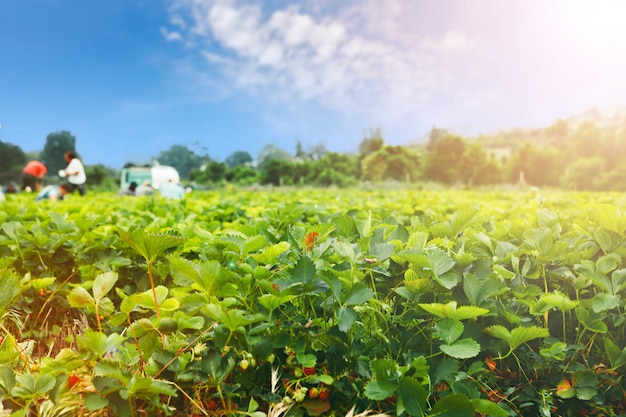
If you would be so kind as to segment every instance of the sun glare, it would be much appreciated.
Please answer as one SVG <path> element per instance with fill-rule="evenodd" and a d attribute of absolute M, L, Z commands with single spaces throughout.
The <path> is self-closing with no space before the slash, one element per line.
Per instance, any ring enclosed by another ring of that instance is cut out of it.
<path fill-rule="evenodd" d="M 626 17 L 626 1 L 622 0 L 579 0 L 577 1 L 568 1 L 565 6 L 564 14 L 569 16 L 568 20 L 572 26 L 571 28 L 584 42 L 592 44 L 614 43 L 626 39 L 626 26 L 623 24 Z"/>

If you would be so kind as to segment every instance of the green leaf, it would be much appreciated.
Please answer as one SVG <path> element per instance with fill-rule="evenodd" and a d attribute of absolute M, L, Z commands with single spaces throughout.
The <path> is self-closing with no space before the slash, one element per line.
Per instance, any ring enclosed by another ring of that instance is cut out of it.
<path fill-rule="evenodd" d="M 374 291 L 362 282 L 358 282 L 351 288 L 346 297 L 343 303 L 345 306 L 349 306 L 365 304 L 369 300 L 375 295 Z"/>
<path fill-rule="evenodd" d="M 438 335 L 446 344 L 450 344 L 457 340 L 462 334 L 464 330 L 464 326 L 462 322 L 458 320 L 450 318 L 446 318 L 436 323 L 435 327 Z"/>
<path fill-rule="evenodd" d="M 315 355 L 310 353 L 309 354 L 301 353 L 297 353 L 296 356 L 298 363 L 304 367 L 315 367 L 317 362 L 317 359 Z"/>
<path fill-rule="evenodd" d="M 95 279 L 93 284 L 92 291 L 94 295 L 94 299 L 99 302 L 114 286 L 118 279 L 118 273 L 110 271 L 98 275 Z"/>
<path fill-rule="evenodd" d="M 346 215 L 338 216 L 332 218 L 332 222 L 336 228 L 336 232 L 341 236 L 346 238 L 350 238 L 358 235 L 358 232 L 355 220 L 351 217 Z"/>
<path fill-rule="evenodd" d="M 284 253 L 290 248 L 290 244 L 286 241 L 282 241 L 266 248 L 259 254 L 254 254 L 254 257 L 260 264 L 265 265 L 275 263 L 280 255 Z"/>
<path fill-rule="evenodd" d="M 400 371 L 398 363 L 392 359 L 375 359 L 370 362 L 370 370 L 372 373 L 374 378 L 381 386 L 394 385 L 395 383 L 402 375 Z"/>
<path fill-rule="evenodd" d="M 460 368 L 460 361 L 451 358 L 445 357 L 440 360 L 432 376 L 434 380 L 433 384 L 435 385 L 443 381 L 453 381 Z"/>
<path fill-rule="evenodd" d="M 473 306 L 462 306 L 457 308 L 457 301 L 452 301 L 444 305 L 440 303 L 423 303 L 417 304 L 424 310 L 438 317 L 445 318 L 451 318 L 459 320 L 472 319 L 485 315 L 489 313 L 489 309 Z"/>
<path fill-rule="evenodd" d="M 251 252 L 255 252 L 267 246 L 268 244 L 267 240 L 262 235 L 256 235 L 245 240 L 242 249 L 242 256 L 245 256 Z"/>
<path fill-rule="evenodd" d="M 341 332 L 347 333 L 351 329 L 354 324 L 356 320 L 356 314 L 352 308 L 348 307 L 345 308 L 340 306 L 337 310 L 337 323 Z"/>
<path fill-rule="evenodd" d="M 409 367 L 415 371 L 413 376 L 417 378 L 424 378 L 428 377 L 428 373 L 430 368 L 426 359 L 424 356 L 421 356 L 414 358 Z"/>
<path fill-rule="evenodd" d="M 592 299 L 591 307 L 594 312 L 599 313 L 605 311 L 614 309 L 620 307 L 621 298 L 619 294 L 615 295 L 604 293 L 597 293 Z"/>
<path fill-rule="evenodd" d="M 68 301 L 71 307 L 78 308 L 86 308 L 95 305 L 95 301 L 91 295 L 86 289 L 81 286 L 77 286 L 68 295 Z"/>
<path fill-rule="evenodd" d="M 485 329 L 485 332 L 492 336 L 500 339 L 505 341 L 505 342 L 509 343 L 511 338 L 511 334 L 509 330 L 503 326 L 501 325 L 493 325 Z"/>
<path fill-rule="evenodd" d="M 396 249 L 395 245 L 392 244 L 382 243 L 372 245 L 369 251 L 369 255 L 375 258 L 379 263 L 387 259 L 394 253 Z"/>
<path fill-rule="evenodd" d="M 428 417 L 474 417 L 474 408 L 471 402 L 465 395 L 457 394 L 451 394 L 442 397 L 432 408 Z"/>
<path fill-rule="evenodd" d="M 305 256 L 301 256 L 298 260 L 293 270 L 292 275 L 292 280 L 306 284 L 312 282 L 315 276 L 316 270 L 315 265 L 309 257 Z"/>
<path fill-rule="evenodd" d="M 87 393 L 85 396 L 85 407 L 90 411 L 96 411 L 104 408 L 109 404 L 109 400 L 98 393 Z"/>
<path fill-rule="evenodd" d="M 18 296 L 20 293 L 19 277 L 13 272 L 9 270 L 5 269 L 0 269 L 0 310 L 4 310 L 9 305 L 10 305 L 14 298 Z"/>
<path fill-rule="evenodd" d="M 473 406 L 475 411 L 480 414 L 485 415 L 492 417 L 505 417 L 509 416 L 509 413 L 494 402 L 479 398 L 476 398 L 471 400 Z"/>
<path fill-rule="evenodd" d="M 464 278 L 463 289 L 468 299 L 472 305 L 479 306 L 486 301 L 498 296 L 506 293 L 508 289 L 504 283 L 498 280 L 490 278 L 484 279 L 480 279 L 471 274 L 467 274 Z"/>
<path fill-rule="evenodd" d="M 127 231 L 120 229 L 118 231 L 122 240 L 139 253 L 149 263 L 156 261 L 157 256 L 166 250 L 180 245 L 184 242 L 184 238 L 170 234 L 161 234 L 150 233 L 140 228 L 135 228 Z"/>
<path fill-rule="evenodd" d="M 365 397 L 371 400 L 377 401 L 381 401 L 386 399 L 392 396 L 395 392 L 395 387 L 387 385 L 381 386 L 378 381 L 372 380 L 365 385 L 364 392 Z"/>
<path fill-rule="evenodd" d="M 399 379 L 398 390 L 398 394 L 404 406 L 410 415 L 418 416 L 422 416 L 425 412 L 427 408 L 427 394 L 424 388 L 416 378 L 407 377 L 403 377 Z"/>
<path fill-rule="evenodd" d="M 296 297 L 293 295 L 278 296 L 273 294 L 263 294 L 262 296 L 257 298 L 260 304 L 270 311 L 274 310 L 280 306 L 291 301 Z"/>
<path fill-rule="evenodd" d="M 607 230 L 615 233 L 622 236 L 626 230 L 626 220 L 623 215 L 620 214 L 616 206 L 607 204 L 596 206 L 591 212 L 591 218 L 596 221 L 598 225 Z"/>
<path fill-rule="evenodd" d="M 581 324 L 588 330 L 592 331 L 596 333 L 607 333 L 608 329 L 607 325 L 604 321 L 607 315 L 600 312 L 596 312 L 592 310 L 591 311 L 582 306 L 580 306 L 575 309 L 575 314 Z"/>
<path fill-rule="evenodd" d="M 539 301 L 550 305 L 551 306 L 556 308 L 561 311 L 568 311 L 574 308 L 578 305 L 578 301 L 569 299 L 568 296 L 558 291 L 555 291 L 551 293 L 546 293 L 542 294 Z"/>
<path fill-rule="evenodd" d="M 512 330 L 510 339 L 509 344 L 512 351 L 519 346 L 531 340 L 538 338 L 544 338 L 549 337 L 549 331 L 544 328 L 536 326 L 531 326 L 527 327 L 518 327 Z"/>
<path fill-rule="evenodd" d="M 439 248 L 435 248 L 428 251 L 427 254 L 428 258 L 430 259 L 433 270 L 436 276 L 440 276 L 448 271 L 454 267 L 455 263 L 454 259 L 446 252 Z"/>
<path fill-rule="evenodd" d="M 439 349 L 449 356 L 458 359 L 466 359 L 471 358 L 477 356 L 480 352 L 480 346 L 475 340 L 467 338 L 469 339 L 462 339 L 457 341 L 452 344 L 441 345 Z"/>

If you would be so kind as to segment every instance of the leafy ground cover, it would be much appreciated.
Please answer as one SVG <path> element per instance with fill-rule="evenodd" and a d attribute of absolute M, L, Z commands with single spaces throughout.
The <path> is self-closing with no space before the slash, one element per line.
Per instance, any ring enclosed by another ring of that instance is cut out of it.
<path fill-rule="evenodd" d="M 448 416 L 626 416 L 622 371 L 626 362 L 625 305 L 626 203 L 622 194 L 379 190 L 302 190 L 247 191 L 231 190 L 191 193 L 183 201 L 94 195 L 57 202 L 35 202 L 27 195 L 10 196 L 0 207 L 0 398 L 6 413 L 16 416 L 137 416 L 240 415 L 257 417 L 343 415 Z"/>

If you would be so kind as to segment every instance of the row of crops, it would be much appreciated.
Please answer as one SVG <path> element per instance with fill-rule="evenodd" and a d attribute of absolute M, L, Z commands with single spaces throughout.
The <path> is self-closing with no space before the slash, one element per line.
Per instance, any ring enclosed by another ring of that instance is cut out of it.
<path fill-rule="evenodd" d="M 621 194 L 526 192 L 301 189 L 253 191 L 230 189 L 189 194 L 181 201 L 96 194 L 55 202 L 36 202 L 28 195 L 9 195 L 0 208 L 0 399 L 6 416 L 233 416 L 276 417 L 389 415 L 394 416 L 626 416 L 623 372 L 626 361 L 626 326 L 623 295 L 626 288 L 626 203 Z"/>

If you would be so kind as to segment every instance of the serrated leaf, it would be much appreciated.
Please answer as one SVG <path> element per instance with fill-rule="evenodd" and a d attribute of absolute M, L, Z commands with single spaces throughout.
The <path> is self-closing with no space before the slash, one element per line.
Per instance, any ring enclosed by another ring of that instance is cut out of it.
<path fill-rule="evenodd" d="M 181 237 L 164 233 L 154 234 L 156 233 L 150 233 L 140 228 L 135 228 L 127 231 L 120 229 L 118 231 L 122 240 L 144 257 L 148 263 L 152 263 L 157 257 L 161 253 L 166 250 L 177 246 L 183 243 L 184 239 Z"/>
<path fill-rule="evenodd" d="M 604 293 L 597 293 L 592 299 L 591 307 L 594 312 L 599 313 L 605 311 L 614 309 L 620 306 L 621 299 L 620 295 L 615 295 Z"/>
<path fill-rule="evenodd" d="M 291 301 L 296 297 L 293 295 L 278 296 L 273 294 L 263 294 L 262 296 L 257 298 L 260 304 L 270 311 L 274 310 L 281 305 Z"/>
<path fill-rule="evenodd" d="M 511 338 L 511 334 L 509 330 L 503 326 L 501 325 L 492 325 L 485 329 L 485 332 L 492 336 L 500 339 L 506 341 L 508 344 Z"/>
<path fill-rule="evenodd" d="M 475 340 L 467 338 L 469 339 L 464 339 L 458 340 L 452 344 L 440 345 L 440 350 L 449 356 L 458 359 L 466 359 L 471 358 L 477 356 L 480 352 L 480 346 Z"/>
<path fill-rule="evenodd" d="M 349 331 L 352 327 L 356 320 L 356 314 L 353 309 L 348 307 L 346 308 L 341 307 L 337 309 L 337 314 L 338 326 L 339 330 L 345 333 Z"/>
<path fill-rule="evenodd" d="M 556 308 L 561 311 L 568 311 L 574 308 L 578 305 L 578 301 L 572 300 L 566 295 L 558 291 L 554 291 L 554 292 L 542 294 L 539 301 L 550 305 Z"/>
<path fill-rule="evenodd" d="M 351 288 L 346 297 L 343 303 L 345 306 L 349 306 L 365 304 L 369 300 L 375 295 L 374 291 L 362 282 L 358 282 Z"/>
<path fill-rule="evenodd" d="M 385 383 L 397 381 L 402 374 L 400 371 L 398 363 L 392 359 L 375 359 L 370 362 L 370 370 L 374 377 L 374 379 L 380 383 Z"/>
<path fill-rule="evenodd" d="M 549 337 L 549 331 L 545 328 L 540 327 L 536 326 L 531 326 L 527 327 L 518 327 L 512 330 L 510 339 L 509 344 L 512 351 L 519 346 L 531 340 L 538 338 L 544 338 Z"/>
<path fill-rule="evenodd" d="M 11 271 L 3 268 L 0 272 L 0 309 L 4 310 L 20 292 L 19 277 L 15 273 Z"/>
<path fill-rule="evenodd" d="M 480 414 L 485 415 L 492 417 L 505 417 L 509 416 L 509 412 L 500 407 L 497 403 L 483 399 L 479 398 L 475 398 L 471 400 L 471 401 L 475 411 Z"/>
<path fill-rule="evenodd" d="M 479 306 L 487 300 L 491 299 L 499 295 L 506 293 L 508 289 L 504 283 L 498 280 L 490 278 L 484 279 L 479 279 L 472 274 L 468 274 L 464 277 L 463 288 L 465 294 L 472 305 Z"/>
<path fill-rule="evenodd" d="M 434 272 L 436 276 L 440 276 L 447 272 L 454 267 L 455 263 L 454 259 L 446 252 L 439 248 L 435 248 L 428 251 L 427 255 L 430 261 Z"/>
<path fill-rule="evenodd" d="M 464 330 L 464 326 L 462 322 L 458 320 L 450 318 L 446 318 L 437 322 L 435 326 L 438 335 L 446 344 L 450 344 L 457 340 L 462 334 Z"/>
<path fill-rule="evenodd" d="M 78 286 L 73 289 L 68 295 L 68 301 L 71 307 L 78 308 L 86 308 L 95 305 L 95 301 L 89 292 L 85 288 Z"/>
<path fill-rule="evenodd" d="M 301 256 L 298 260 L 293 270 L 292 275 L 292 280 L 305 284 L 312 282 L 315 276 L 316 272 L 316 268 L 314 263 L 309 257 L 305 256 Z"/>
<path fill-rule="evenodd" d="M 418 304 L 421 308 L 438 317 L 445 318 L 452 318 L 458 320 L 473 319 L 488 314 L 490 310 L 475 306 L 462 306 L 457 308 L 457 301 L 452 301 L 446 304 L 436 303 L 422 303 Z"/>
<path fill-rule="evenodd" d="M 413 376 L 417 378 L 427 378 L 430 367 L 425 357 L 423 355 L 418 357 L 414 358 L 409 367 L 414 370 Z"/>
<path fill-rule="evenodd" d="M 403 377 L 399 379 L 398 390 L 398 394 L 404 406 L 410 415 L 419 416 L 423 415 L 426 411 L 427 407 L 427 394 L 424 388 L 416 378 L 407 377 Z"/>
<path fill-rule="evenodd" d="M 260 235 L 256 235 L 245 240 L 242 249 L 242 256 L 245 256 L 250 253 L 255 252 L 266 247 L 268 243 L 265 237 Z"/>
<path fill-rule="evenodd" d="M 111 271 L 99 274 L 95 279 L 93 284 L 92 291 L 94 295 L 94 299 L 97 301 L 101 300 L 114 286 L 118 279 L 118 273 Z"/>
<path fill-rule="evenodd" d="M 290 244 L 286 241 L 282 241 L 278 243 L 265 248 L 261 253 L 253 255 L 254 257 L 260 264 L 265 265 L 275 263 L 280 255 L 286 252 L 290 248 Z"/>
<path fill-rule="evenodd" d="M 364 392 L 365 397 L 371 400 L 377 401 L 381 401 L 386 399 L 392 396 L 395 391 L 395 387 L 393 386 L 386 385 L 382 387 L 377 380 L 372 380 L 365 385 Z"/>
<path fill-rule="evenodd" d="M 432 408 L 428 417 L 474 417 L 474 409 L 471 402 L 465 395 L 457 394 L 451 394 L 442 397 Z"/>
<path fill-rule="evenodd" d="M 581 324 L 587 329 L 597 333 L 606 333 L 608 330 L 607 324 L 604 321 L 606 315 L 599 312 L 591 311 L 581 306 L 580 306 L 575 309 L 576 316 Z"/>
<path fill-rule="evenodd" d="M 341 236 L 348 238 L 358 235 L 358 232 L 355 220 L 351 217 L 346 215 L 339 216 L 333 217 L 331 221 L 335 225 L 337 233 Z"/>
<path fill-rule="evenodd" d="M 90 411 L 96 411 L 104 408 L 109 404 L 109 400 L 98 393 L 86 393 L 84 403 L 86 408 Z"/>
<path fill-rule="evenodd" d="M 597 222 L 601 227 L 609 231 L 611 231 L 619 235 L 623 235 L 626 230 L 626 220 L 618 212 L 617 207 L 612 205 L 604 204 L 596 207 L 591 213 L 591 218 Z"/>
<path fill-rule="evenodd" d="M 395 245 L 392 244 L 382 243 L 372 245 L 369 251 L 369 255 L 374 258 L 379 262 L 381 262 L 387 259 L 394 253 L 396 249 Z"/>

